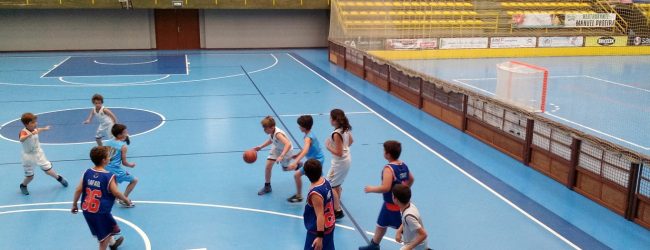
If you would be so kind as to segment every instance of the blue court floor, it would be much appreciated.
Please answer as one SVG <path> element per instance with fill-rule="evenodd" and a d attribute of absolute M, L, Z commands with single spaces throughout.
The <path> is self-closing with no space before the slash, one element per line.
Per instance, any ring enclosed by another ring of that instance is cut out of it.
<path fill-rule="evenodd" d="M 42 114 L 41 126 L 52 125 L 52 130 L 43 134 L 43 149 L 57 171 L 76 184 L 84 170 L 92 165 L 87 155 L 94 144 L 92 134 L 95 125 L 81 125 L 91 106 L 90 98 L 95 92 L 104 95 L 106 107 L 115 109 L 119 120 L 133 129 L 129 157 L 138 166 L 130 171 L 141 180 L 131 197 L 138 205 L 130 210 L 116 206 L 113 211 L 126 239 L 122 249 L 302 249 L 305 232 L 301 217 L 305 203 L 291 204 L 285 200 L 295 192 L 292 175 L 276 167 L 272 177 L 273 193 L 260 197 L 255 193 L 264 183 L 263 160 L 250 165 L 241 161 L 242 152 L 261 143 L 267 138 L 258 122 L 266 115 L 275 116 L 279 126 L 289 132 L 296 149 L 303 140 L 295 120 L 302 114 L 312 114 L 315 120 L 314 131 L 322 143 L 331 130 L 328 114 L 331 109 L 340 108 L 346 111 L 353 127 L 352 168 L 344 185 L 343 202 L 349 213 L 336 223 L 335 240 L 337 249 L 355 249 L 371 236 L 382 200 L 380 194 L 364 194 L 364 185 L 378 185 L 384 160 L 381 143 L 392 138 L 403 143 L 402 158 L 414 173 L 413 200 L 420 210 L 432 249 L 646 249 L 650 244 L 650 231 L 630 222 L 482 143 L 408 105 L 328 62 L 326 49 L 307 50 L 190 51 L 160 52 L 148 51 L 118 52 L 20 53 L 0 54 L 0 152 L 0 193 L 0 241 L 3 249 L 91 249 L 96 245 L 81 215 L 69 214 L 74 187 L 63 188 L 48 176 L 38 172 L 30 187 L 31 196 L 21 196 L 18 186 L 23 175 L 20 159 L 21 148 L 14 135 L 19 125 L 15 121 L 24 111 Z M 394 230 L 389 230 L 381 249 L 399 249 L 400 245 L 394 242 Z"/>

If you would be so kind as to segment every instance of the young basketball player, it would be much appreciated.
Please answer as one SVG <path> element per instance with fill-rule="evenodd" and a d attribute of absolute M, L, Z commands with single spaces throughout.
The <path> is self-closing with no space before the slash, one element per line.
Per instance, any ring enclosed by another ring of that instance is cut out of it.
<path fill-rule="evenodd" d="M 330 113 L 330 120 L 331 124 L 335 129 L 331 134 L 330 138 L 327 139 L 326 146 L 332 155 L 331 166 L 328 173 L 327 178 L 332 186 L 335 198 L 335 202 L 334 207 L 337 220 L 345 215 L 341 209 L 340 202 L 342 190 L 341 184 L 342 185 L 349 171 L 351 164 L 350 147 L 354 141 L 351 132 L 352 128 L 344 112 L 339 109 L 333 109 Z"/>
<path fill-rule="evenodd" d="M 102 139 L 113 139 L 111 132 L 113 125 L 117 123 L 117 119 L 115 115 L 107 108 L 103 106 L 104 102 L 103 96 L 99 94 L 93 95 L 91 100 L 94 106 L 86 120 L 85 119 L 84 124 L 89 124 L 94 116 L 98 121 L 99 125 L 96 132 L 96 138 L 97 145 L 102 146 Z"/>
<path fill-rule="evenodd" d="M 258 193 L 258 195 L 263 195 L 271 192 L 272 190 L 270 182 L 271 181 L 272 169 L 274 163 L 280 164 L 286 170 L 288 167 L 293 156 L 292 151 L 292 144 L 287 135 L 284 131 L 276 127 L 275 120 L 270 116 L 266 116 L 261 122 L 261 124 L 265 133 L 271 136 L 261 145 L 254 147 L 254 150 L 258 151 L 267 146 L 272 145 L 269 156 L 266 161 L 265 172 L 265 183 L 263 188 Z"/>
<path fill-rule="evenodd" d="M 397 184 L 392 188 L 393 199 L 394 203 L 400 208 L 402 224 L 397 231 L 395 239 L 399 243 L 403 242 L 404 246 L 399 250 L 425 250 L 429 249 L 427 243 L 427 233 L 423 226 L 419 211 L 415 205 L 410 202 L 411 196 L 411 191 L 409 187 L 401 184 Z"/>
<path fill-rule="evenodd" d="M 307 230 L 306 239 L 304 249 L 309 250 L 313 249 L 318 250 L 334 250 L 334 232 L 335 224 L 334 205 L 332 189 L 328 181 L 322 177 L 322 165 L 317 159 L 309 159 L 304 163 L 305 174 L 311 183 L 307 196 L 307 202 L 303 216 L 304 220 L 304 224 Z"/>
<path fill-rule="evenodd" d="M 302 164 L 301 160 L 305 157 L 308 159 L 316 159 L 323 165 L 324 161 L 324 157 L 318 141 L 311 131 L 313 124 L 313 118 L 309 115 L 303 115 L 298 118 L 297 122 L 301 131 L 305 134 L 303 148 L 301 152 L 296 156 L 294 161 L 289 165 L 288 170 L 292 170 L 296 169 L 294 176 L 297 191 L 295 195 L 291 196 L 287 200 L 292 203 L 301 202 L 303 199 L 301 195 L 302 193 L 302 183 L 301 178 L 304 173 L 304 168 L 299 168 Z"/>
<path fill-rule="evenodd" d="M 377 221 L 377 226 L 372 241 L 366 246 L 358 248 L 361 250 L 371 250 L 380 249 L 380 245 L 381 240 L 385 234 L 388 226 L 397 229 L 401 227 L 401 216 L 399 207 L 393 201 L 391 190 L 396 184 L 403 184 L 410 187 L 413 183 L 414 179 L 412 174 L 405 163 L 399 160 L 401 153 L 401 144 L 396 141 L 389 140 L 383 144 L 384 150 L 384 157 L 388 162 L 382 169 L 381 186 L 366 186 L 363 190 L 367 193 L 383 193 L 384 204 L 382 206 Z"/>
<path fill-rule="evenodd" d="M 78 211 L 77 203 L 81 195 L 82 203 L 82 210 L 85 219 L 93 236 L 98 239 L 100 250 L 106 249 L 108 245 L 111 249 L 115 249 L 122 244 L 124 237 L 119 237 L 116 241 L 113 236 L 119 233 L 120 229 L 111 213 L 112 208 L 116 197 L 128 204 L 130 201 L 119 190 L 115 181 L 115 175 L 105 170 L 105 166 L 109 163 L 110 159 L 109 152 L 111 148 L 98 146 L 90 150 L 90 157 L 95 166 L 85 171 L 80 182 L 75 191 L 71 212 L 75 215 Z"/>
<path fill-rule="evenodd" d="M 27 186 L 34 178 L 34 167 L 38 166 L 48 175 L 54 178 L 65 187 L 68 187 L 68 182 L 54 170 L 50 161 L 48 161 L 41 147 L 40 148 L 39 133 L 50 130 L 50 126 L 39 128 L 37 126 L 37 116 L 31 113 L 24 113 L 21 117 L 21 121 L 25 127 L 25 128 L 20 131 L 19 136 L 19 141 L 21 142 L 23 150 L 22 155 L 22 164 L 24 169 L 25 177 L 20 186 L 21 193 L 25 195 L 30 195 Z"/>
<path fill-rule="evenodd" d="M 137 164 L 127 161 L 127 156 L 128 148 L 125 140 L 128 135 L 127 127 L 122 124 L 116 124 L 112 127 L 111 132 L 114 137 L 114 139 L 107 142 L 106 146 L 110 148 L 111 152 L 111 158 L 109 163 L 106 167 L 106 170 L 115 175 L 118 183 L 129 182 L 124 192 L 124 196 L 128 198 L 130 194 L 138 183 L 138 179 L 127 171 L 124 170 L 121 166 L 123 165 L 127 167 L 134 168 Z M 120 204 L 125 207 L 132 207 L 135 205 L 131 202 L 127 202 L 119 201 Z"/>

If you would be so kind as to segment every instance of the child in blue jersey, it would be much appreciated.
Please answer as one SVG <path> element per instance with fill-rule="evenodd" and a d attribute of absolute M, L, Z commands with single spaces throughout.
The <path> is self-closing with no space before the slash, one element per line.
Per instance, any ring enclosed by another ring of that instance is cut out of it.
<path fill-rule="evenodd" d="M 113 236 L 120 233 L 120 229 L 111 213 L 112 207 L 116 197 L 128 204 L 129 200 L 119 190 L 115 181 L 115 175 L 105 170 L 105 166 L 110 162 L 109 148 L 99 146 L 93 148 L 90 152 L 90 157 L 95 166 L 85 171 L 81 180 L 75 191 L 71 211 L 75 215 L 78 211 L 77 202 L 81 196 L 82 202 L 82 210 L 85 219 L 93 236 L 97 238 L 99 243 L 99 249 L 105 249 L 109 245 L 111 250 L 116 249 L 123 241 L 125 237 L 119 237 L 116 241 Z"/>
<path fill-rule="evenodd" d="M 334 250 L 334 231 L 336 218 L 334 212 L 334 198 L 332 189 L 329 182 L 322 175 L 322 166 L 321 162 L 315 159 L 309 159 L 304 163 L 305 174 L 311 183 L 307 196 L 307 202 L 303 216 L 304 220 L 304 224 L 307 230 L 306 239 L 304 247 L 305 250 Z"/>
<path fill-rule="evenodd" d="M 405 163 L 399 160 L 401 153 L 401 142 L 389 140 L 383 144 L 384 150 L 384 157 L 389 163 L 382 168 L 382 181 L 381 186 L 366 186 L 363 190 L 367 193 L 383 193 L 384 204 L 383 204 L 378 217 L 377 224 L 373 239 L 367 246 L 359 247 L 360 250 L 373 250 L 380 249 L 380 243 L 387 230 L 387 226 L 396 229 L 401 227 L 401 219 L 400 208 L 394 203 L 391 191 L 394 186 L 398 184 L 402 184 L 409 187 L 413 185 L 414 179 L 412 174 Z"/>
<path fill-rule="evenodd" d="M 127 161 L 127 154 L 128 148 L 125 140 L 128 135 L 127 127 L 122 124 L 115 124 L 111 129 L 114 139 L 107 142 L 105 145 L 111 149 L 111 157 L 110 162 L 105 169 L 115 175 L 118 183 L 129 182 L 123 194 L 128 198 L 130 194 L 138 183 L 138 179 L 125 170 L 121 166 L 123 165 L 127 167 L 134 168 L 137 164 Z M 120 204 L 126 207 L 132 207 L 135 205 L 131 202 L 128 203 L 120 201 Z"/>
<path fill-rule="evenodd" d="M 287 200 L 292 203 L 301 202 L 303 199 L 301 195 L 302 193 L 302 183 L 301 178 L 304 173 L 304 168 L 300 168 L 302 164 L 301 160 L 305 157 L 308 159 L 317 159 L 323 166 L 324 160 L 324 156 L 317 139 L 311 131 L 313 124 L 313 118 L 309 115 L 303 115 L 298 118 L 297 122 L 301 131 L 305 134 L 303 147 L 301 152 L 296 156 L 294 161 L 288 166 L 287 170 L 295 170 L 294 177 L 296 185 L 296 194 L 288 198 Z"/>

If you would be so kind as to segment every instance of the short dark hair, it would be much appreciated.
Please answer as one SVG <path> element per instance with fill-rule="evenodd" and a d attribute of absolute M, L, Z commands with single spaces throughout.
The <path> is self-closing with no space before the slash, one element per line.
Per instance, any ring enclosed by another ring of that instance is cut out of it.
<path fill-rule="evenodd" d="M 121 124 L 116 124 L 112 126 L 111 132 L 114 137 L 116 137 L 122 133 L 127 127 L 125 125 Z"/>
<path fill-rule="evenodd" d="M 96 146 L 91 149 L 90 153 L 90 157 L 91 161 L 96 165 L 94 166 L 99 166 L 103 163 L 102 162 L 107 156 L 109 152 L 109 148 L 104 146 Z"/>
<path fill-rule="evenodd" d="M 398 160 L 401 154 L 401 143 L 397 141 L 393 140 L 389 140 L 385 142 L 384 143 L 383 145 L 385 152 L 389 154 L 393 160 Z"/>
<path fill-rule="evenodd" d="M 33 121 L 37 120 L 37 116 L 31 113 L 23 113 L 21 117 L 21 122 L 24 124 L 22 125 L 26 125 Z"/>
<path fill-rule="evenodd" d="M 297 122 L 299 126 L 306 129 L 307 130 L 311 130 L 311 129 L 313 125 L 313 119 L 311 115 L 303 115 L 298 118 Z"/>
<path fill-rule="evenodd" d="M 406 204 L 410 202 L 411 196 L 411 192 L 410 188 L 406 185 L 402 184 L 396 184 L 392 189 L 392 193 L 396 200 L 397 200 L 401 203 Z"/>
<path fill-rule="evenodd" d="M 96 101 L 100 101 L 103 105 L 104 101 L 103 96 L 99 94 L 94 94 L 92 97 L 91 101 L 94 103 Z"/>
<path fill-rule="evenodd" d="M 305 162 L 304 166 L 305 174 L 312 183 L 318 181 L 322 175 L 322 167 L 321 162 L 315 159 L 310 159 Z"/>

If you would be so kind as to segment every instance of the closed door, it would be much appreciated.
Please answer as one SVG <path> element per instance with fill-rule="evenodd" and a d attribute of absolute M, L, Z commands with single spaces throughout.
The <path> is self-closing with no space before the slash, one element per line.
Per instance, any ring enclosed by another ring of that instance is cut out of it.
<path fill-rule="evenodd" d="M 168 50 L 200 49 L 200 44 L 199 19 L 198 10 L 170 9 L 171 10 L 157 9 L 154 14 L 155 18 L 156 40 L 157 49 Z"/>

